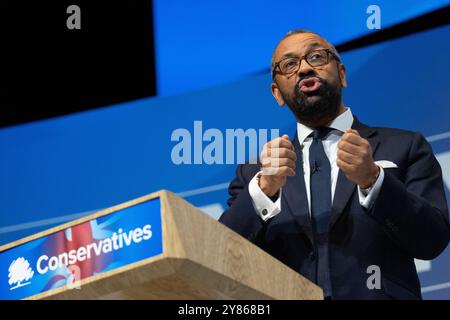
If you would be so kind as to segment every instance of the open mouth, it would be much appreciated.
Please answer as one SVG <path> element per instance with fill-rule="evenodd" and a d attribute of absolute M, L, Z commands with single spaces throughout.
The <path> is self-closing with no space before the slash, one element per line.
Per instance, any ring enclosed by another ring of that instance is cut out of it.
<path fill-rule="evenodd" d="M 321 87 L 321 83 L 319 78 L 315 77 L 311 77 L 300 81 L 299 85 L 300 91 L 302 91 L 304 93 L 310 93 L 316 91 Z"/>

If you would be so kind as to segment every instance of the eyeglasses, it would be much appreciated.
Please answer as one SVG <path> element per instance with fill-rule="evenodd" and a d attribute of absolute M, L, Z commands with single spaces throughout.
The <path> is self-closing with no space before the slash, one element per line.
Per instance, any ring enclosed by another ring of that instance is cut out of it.
<path fill-rule="evenodd" d="M 330 54 L 336 61 L 340 61 L 337 55 L 329 49 L 319 49 L 310 52 L 307 54 L 299 58 L 297 57 L 287 57 L 282 59 L 275 64 L 272 73 L 272 79 L 274 79 L 277 71 L 283 75 L 291 76 L 296 73 L 299 69 L 303 59 L 312 67 L 319 67 L 328 64 L 330 61 Z"/>

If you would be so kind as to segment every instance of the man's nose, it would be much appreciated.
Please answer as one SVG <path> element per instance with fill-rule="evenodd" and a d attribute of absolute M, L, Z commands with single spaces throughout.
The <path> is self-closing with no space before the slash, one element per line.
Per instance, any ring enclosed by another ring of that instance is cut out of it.
<path fill-rule="evenodd" d="M 303 59 L 300 61 L 300 65 L 298 70 L 297 73 L 300 78 L 307 75 L 315 72 L 313 67 L 312 67 L 307 63 L 305 59 Z"/>

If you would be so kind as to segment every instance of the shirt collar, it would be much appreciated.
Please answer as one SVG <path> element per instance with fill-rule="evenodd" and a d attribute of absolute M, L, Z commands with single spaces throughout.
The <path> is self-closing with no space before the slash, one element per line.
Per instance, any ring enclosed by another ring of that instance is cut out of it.
<path fill-rule="evenodd" d="M 350 129 L 354 119 L 351 110 L 347 106 L 345 111 L 334 119 L 328 126 L 329 127 L 337 130 L 341 132 L 345 132 L 349 127 Z M 304 142 L 314 129 L 304 125 L 298 122 L 297 125 L 297 132 L 298 138 L 300 145 Z"/>

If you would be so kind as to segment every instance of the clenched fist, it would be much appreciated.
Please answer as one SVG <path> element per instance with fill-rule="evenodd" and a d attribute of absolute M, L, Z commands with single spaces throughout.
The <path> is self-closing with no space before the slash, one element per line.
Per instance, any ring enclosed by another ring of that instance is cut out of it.
<path fill-rule="evenodd" d="M 261 189 L 268 197 L 272 197 L 277 194 L 281 187 L 285 185 L 287 176 L 295 176 L 296 162 L 297 158 L 293 145 L 289 139 L 288 135 L 283 135 L 282 137 L 271 140 L 264 145 L 260 155 L 260 159 L 262 166 L 262 174 L 259 180 L 259 185 Z"/>
<path fill-rule="evenodd" d="M 379 173 L 379 167 L 374 162 L 372 155 L 372 150 L 370 144 L 366 139 L 362 138 L 356 130 L 348 129 L 341 138 L 338 144 L 337 159 L 337 166 L 343 171 L 347 178 L 349 180 L 358 185 L 361 189 L 366 189 L 372 186 L 376 179 Z"/>

